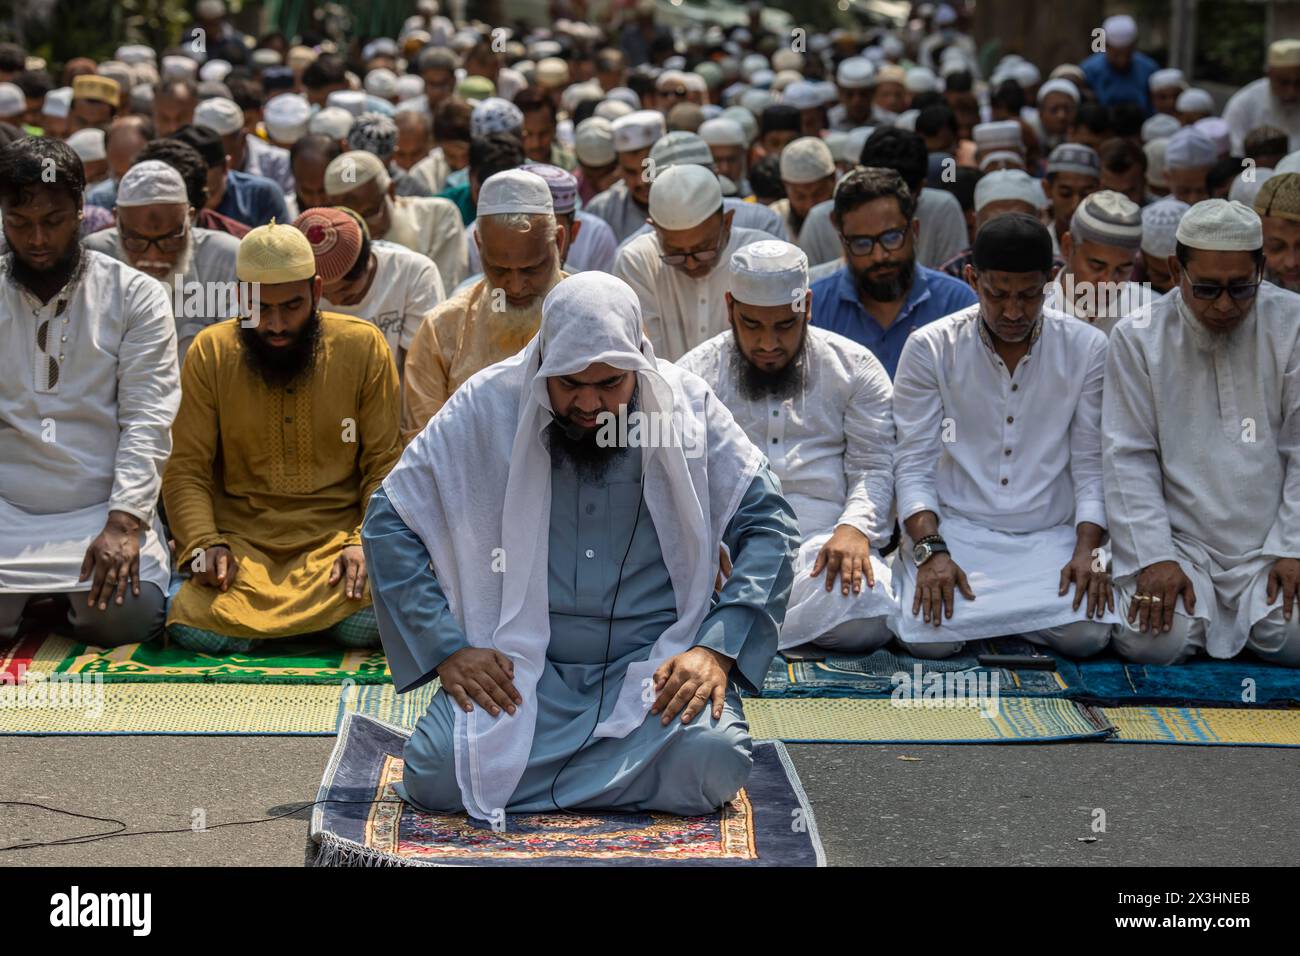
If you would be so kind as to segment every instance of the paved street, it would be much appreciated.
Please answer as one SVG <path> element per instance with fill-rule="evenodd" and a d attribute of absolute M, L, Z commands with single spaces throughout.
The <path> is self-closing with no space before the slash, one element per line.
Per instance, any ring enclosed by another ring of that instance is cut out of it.
<path fill-rule="evenodd" d="M 797 745 L 789 747 L 810 799 L 831 865 L 1295 865 L 1300 862 L 1300 771 L 1294 750 L 1080 743 L 1040 745 Z M 260 817 L 312 799 L 334 739 L 321 737 L 0 737 L 0 799 L 44 803 L 81 813 L 122 819 L 132 830 L 189 828 L 196 807 L 206 812 L 208 825 Z M 303 861 L 306 819 L 289 818 L 276 822 L 190 833 L 112 839 L 82 846 L 48 847 L 0 854 L 0 865 L 299 865 Z M 28 808 L 0 807 L 0 844 L 56 839 L 114 827 Z M 1094 834 L 1089 825 L 1097 808 L 1106 813 L 1106 833 Z"/>

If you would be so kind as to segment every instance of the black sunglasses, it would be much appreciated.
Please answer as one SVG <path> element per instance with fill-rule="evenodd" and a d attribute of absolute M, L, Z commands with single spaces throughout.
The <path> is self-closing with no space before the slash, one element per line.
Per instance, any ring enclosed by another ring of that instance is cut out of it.
<path fill-rule="evenodd" d="M 1233 301 L 1245 301 L 1256 297 L 1261 281 L 1254 282 L 1236 283 L 1225 285 L 1217 283 L 1191 283 L 1192 293 L 1195 298 L 1208 301 L 1217 300 L 1225 290 Z"/>

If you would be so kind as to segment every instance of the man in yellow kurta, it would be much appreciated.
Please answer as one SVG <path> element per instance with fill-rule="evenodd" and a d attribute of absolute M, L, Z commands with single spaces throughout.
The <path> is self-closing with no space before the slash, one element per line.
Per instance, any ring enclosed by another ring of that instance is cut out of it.
<path fill-rule="evenodd" d="M 297 228 L 273 223 L 250 232 L 240 243 L 235 273 L 257 305 L 238 318 L 207 327 L 194 339 L 183 366 L 181 407 L 173 431 L 174 449 L 164 475 L 163 495 L 182 570 L 191 574 L 171 603 L 167 624 L 172 638 L 187 648 L 217 653 L 247 652 L 255 641 L 325 631 L 349 646 L 378 646 L 379 640 L 367 583 L 360 533 L 366 502 L 399 457 L 397 372 L 383 334 L 369 321 L 320 311 L 321 285 L 310 243 Z"/>
<path fill-rule="evenodd" d="M 479 191 L 475 235 L 485 276 L 430 311 L 413 338 L 406 359 L 401 428 L 404 442 L 418 434 L 458 387 L 473 374 L 522 350 L 539 329 L 543 299 L 565 274 L 560 268 L 564 226 L 556 224 L 551 188 L 543 178 L 525 170 L 511 169 L 487 178 Z"/>

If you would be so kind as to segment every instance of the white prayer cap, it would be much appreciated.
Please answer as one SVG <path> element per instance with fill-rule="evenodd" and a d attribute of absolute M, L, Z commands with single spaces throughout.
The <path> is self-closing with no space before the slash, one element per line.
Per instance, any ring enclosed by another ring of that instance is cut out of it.
<path fill-rule="evenodd" d="M 1176 241 L 1195 249 L 1213 251 L 1254 251 L 1263 246 L 1262 221 L 1254 209 L 1242 203 L 1223 199 L 1209 199 L 1196 203 L 1182 218 L 1176 232 Z"/>
<path fill-rule="evenodd" d="M 500 214 L 555 214 L 551 192 L 546 180 L 537 174 L 520 169 L 509 169 L 490 176 L 480 187 L 476 213 L 479 217 Z"/>
<path fill-rule="evenodd" d="M 690 92 L 698 93 L 707 96 L 708 90 L 708 84 L 705 77 L 693 71 L 682 74 L 681 81 L 682 85 Z M 796 78 L 802 78 L 797 73 Z"/>
<path fill-rule="evenodd" d="M 828 80 L 821 80 L 817 81 L 813 81 L 812 85 L 817 89 L 820 95 L 822 105 L 827 105 L 837 101 L 839 94 L 836 85 L 832 82 Z"/>
<path fill-rule="evenodd" d="M 106 160 L 105 134 L 103 130 L 96 128 L 86 128 L 72 134 L 67 140 L 67 144 L 83 162 Z"/>
<path fill-rule="evenodd" d="M 1300 173 L 1300 150 L 1287 154 L 1274 168 L 1276 174 L 1291 173 Z"/>
<path fill-rule="evenodd" d="M 1041 104 L 1047 95 L 1054 93 L 1067 95 L 1077 104 L 1080 100 L 1080 94 L 1077 86 L 1069 80 L 1062 78 L 1051 79 L 1040 87 L 1037 93 L 1037 102 Z"/>
<path fill-rule="evenodd" d="M 216 97 L 200 101 L 196 106 L 194 113 L 194 125 L 209 128 L 222 137 L 238 133 L 243 127 L 245 117 L 241 108 L 231 100 L 223 97 Z"/>
<path fill-rule="evenodd" d="M 892 59 L 897 58 L 902 56 L 904 52 L 904 46 L 902 40 L 894 34 L 890 33 L 881 38 L 880 47 L 886 58 Z"/>
<path fill-rule="evenodd" d="M 579 104 L 589 99 L 600 101 L 604 99 L 604 92 L 598 81 L 594 79 L 587 81 L 573 83 L 564 90 L 560 98 L 560 109 L 572 115 Z M 511 99 L 513 94 L 506 96 L 502 91 L 503 98 Z M 501 85 L 498 81 L 498 91 Z"/>
<path fill-rule="evenodd" d="M 974 195 L 974 208 L 977 213 L 988 204 L 1001 201 L 1019 201 L 1027 204 L 1036 209 L 1046 208 L 1048 201 L 1040 182 L 1021 169 L 1005 169 L 988 173 L 977 180 Z"/>
<path fill-rule="evenodd" d="M 1228 155 L 1231 147 L 1231 132 L 1226 121 L 1218 117 L 1205 117 L 1193 123 L 1192 127 L 1202 133 L 1214 144 L 1219 158 Z"/>
<path fill-rule="evenodd" d="M 250 62 L 256 68 L 264 68 L 283 64 L 283 56 L 278 50 L 262 47 L 253 50 L 250 54 Z"/>
<path fill-rule="evenodd" d="M 774 239 L 755 242 L 741 248 L 731 256 L 729 264 L 731 294 L 736 301 L 754 306 L 792 306 L 808 286 L 808 257 L 800 248 L 788 242 Z"/>
<path fill-rule="evenodd" d="M 129 65 L 143 63 L 154 63 L 156 59 L 155 52 L 151 47 L 140 44 L 126 44 L 118 47 L 113 58 Z"/>
<path fill-rule="evenodd" d="M 703 166 L 683 164 L 672 167 L 656 176 L 651 186 L 649 197 L 649 218 L 659 227 L 673 231 L 693 228 L 718 211 L 722 205 L 721 187 L 714 172 Z"/>
<path fill-rule="evenodd" d="M 701 125 L 696 133 L 709 145 L 748 147 L 748 141 L 745 131 L 735 119 L 726 115 L 707 120 Z"/>
<path fill-rule="evenodd" d="M 1100 178 L 1101 163 L 1098 153 L 1090 147 L 1075 143 L 1063 143 L 1054 148 L 1049 155 L 1046 170 L 1048 176 L 1058 173 L 1071 173 Z"/>
<path fill-rule="evenodd" d="M 759 116 L 766 107 L 774 102 L 772 94 L 765 90 L 759 89 L 752 89 L 741 95 L 740 105 L 751 112 L 755 117 Z"/>
<path fill-rule="evenodd" d="M 386 68 L 378 68 L 368 72 L 364 78 L 363 85 L 365 92 L 373 96 L 387 99 L 395 96 L 397 92 L 397 77 L 394 72 Z"/>
<path fill-rule="evenodd" d="M 295 93 L 280 93 L 266 102 L 263 112 L 263 122 L 269 137 L 279 143 L 294 143 L 307 134 L 309 121 L 311 117 L 311 105 L 305 97 Z"/>
<path fill-rule="evenodd" d="M 310 118 L 308 125 L 309 132 L 328 136 L 333 139 L 342 140 L 346 138 L 356 120 L 355 116 L 346 110 L 338 107 L 328 107 L 317 112 Z"/>
<path fill-rule="evenodd" d="M 1137 37 L 1137 26 L 1133 17 L 1126 15 L 1115 15 L 1105 19 L 1102 26 L 1107 43 L 1117 47 L 1125 48 L 1133 45 Z"/>
<path fill-rule="evenodd" d="M 906 70 L 905 87 L 911 92 L 916 94 L 941 91 L 941 85 L 937 76 L 933 71 L 925 67 L 918 66 Z"/>
<path fill-rule="evenodd" d="M 1168 188 L 1167 177 L 1165 173 L 1165 154 L 1169 139 L 1164 137 L 1158 137 L 1145 143 L 1143 149 L 1147 159 L 1146 182 L 1153 187 Z"/>
<path fill-rule="evenodd" d="M 741 76 L 747 79 L 755 73 L 768 68 L 769 64 L 767 57 L 762 54 L 756 53 L 750 53 L 743 58 L 740 65 L 740 70 Z"/>
<path fill-rule="evenodd" d="M 775 73 L 770 70 L 761 70 L 754 73 L 750 78 L 751 85 L 757 89 L 767 91 L 771 88 L 775 80 Z"/>
<path fill-rule="evenodd" d="M 200 19 L 211 20 L 215 20 L 224 17 L 227 11 L 223 0 L 199 0 L 196 9 L 196 13 Z"/>
<path fill-rule="evenodd" d="M 972 136 L 977 146 L 982 150 L 1009 149 L 1020 151 L 1024 149 L 1021 128 L 1015 119 L 976 124 L 972 129 Z"/>
<path fill-rule="evenodd" d="M 752 142 L 757 138 L 760 128 L 756 117 L 748 110 L 741 106 L 732 106 L 723 110 L 721 117 L 731 119 L 740 125 L 747 139 L 747 144 Z"/>
<path fill-rule="evenodd" d="M 801 110 L 815 108 L 822 105 L 822 95 L 813 83 L 801 79 L 788 85 L 782 92 L 781 102 Z"/>
<path fill-rule="evenodd" d="M 632 152 L 652 146 L 665 132 L 665 122 L 663 114 L 653 110 L 638 110 L 613 121 L 611 128 L 615 152 Z"/>
<path fill-rule="evenodd" d="M 423 95 L 425 90 L 423 79 L 417 75 L 406 74 L 397 78 L 395 94 L 400 100 L 408 100 Z"/>
<path fill-rule="evenodd" d="M 175 168 L 159 160 L 146 160 L 131 166 L 118 184 L 115 203 L 119 207 L 129 207 L 162 204 L 178 204 L 188 206 L 190 202 L 183 179 Z"/>
<path fill-rule="evenodd" d="M 1141 137 L 1144 144 L 1153 139 L 1170 137 L 1181 128 L 1181 124 L 1177 118 L 1169 114 L 1163 113 L 1157 113 L 1145 120 L 1141 128 Z"/>
<path fill-rule="evenodd" d="M 1300 40 L 1292 39 L 1282 39 L 1269 45 L 1267 55 L 1267 67 L 1293 67 L 1300 66 Z"/>
<path fill-rule="evenodd" d="M 1181 70 L 1173 68 L 1158 69 L 1150 75 L 1149 82 L 1149 88 L 1152 93 L 1159 90 L 1176 88 L 1180 90 L 1187 88 L 1185 76 Z"/>
<path fill-rule="evenodd" d="M 326 106 L 345 110 L 355 118 L 360 116 L 366 109 L 366 95 L 363 91 L 350 89 L 331 92 L 327 97 Z"/>
<path fill-rule="evenodd" d="M 385 162 L 375 155 L 363 150 L 352 150 L 335 157 L 326 168 L 324 179 L 324 187 L 326 194 L 332 197 L 344 194 L 372 181 L 376 181 L 381 191 L 386 191 L 390 182 Z"/>
<path fill-rule="evenodd" d="M 0 119 L 15 117 L 26 111 L 26 99 L 22 89 L 18 85 L 7 82 L 0 82 Z"/>
<path fill-rule="evenodd" d="M 616 119 L 632 113 L 636 111 L 624 101 L 606 98 L 594 108 L 593 115 L 604 119 L 612 123 Z"/>
<path fill-rule="evenodd" d="M 197 76 L 198 65 L 195 60 L 185 56 L 169 55 L 163 57 L 161 63 L 161 79 L 165 81 L 175 79 L 193 79 Z"/>
<path fill-rule="evenodd" d="M 384 56 L 395 58 L 399 55 L 399 48 L 393 39 L 385 37 L 380 37 L 366 44 L 362 50 L 362 61 L 368 61 L 376 57 Z"/>
<path fill-rule="evenodd" d="M 1214 102 L 1211 94 L 1200 88 L 1189 88 L 1180 93 L 1175 102 L 1175 107 L 1179 112 L 1194 113 L 1204 113 L 1213 114 L 1215 110 Z"/>
<path fill-rule="evenodd" d="M 603 167 L 615 162 L 616 154 L 613 143 L 612 126 L 609 120 L 598 116 L 592 116 L 579 123 L 574 131 L 575 152 L 579 161 L 585 165 L 593 167 Z"/>
<path fill-rule="evenodd" d="M 1078 204 L 1071 218 L 1069 229 L 1075 242 L 1094 241 L 1107 246 L 1136 249 L 1140 247 L 1142 231 L 1141 211 L 1137 204 L 1121 193 L 1111 190 L 1100 190 L 1089 195 Z"/>
<path fill-rule="evenodd" d="M 821 138 L 813 136 L 797 138 L 788 144 L 781 152 L 779 162 L 780 177 L 783 181 L 798 184 L 813 183 L 836 173 L 835 161 L 829 147 Z"/>
<path fill-rule="evenodd" d="M 921 112 L 916 109 L 908 109 L 897 115 L 892 124 L 893 128 L 914 132 L 916 122 Z"/>
<path fill-rule="evenodd" d="M 712 168 L 714 164 L 713 156 L 704 140 L 695 133 L 680 130 L 669 132 L 656 141 L 650 152 L 651 164 L 657 173 L 675 165 L 692 164 Z"/>
<path fill-rule="evenodd" d="M 616 87 L 607 91 L 606 98 L 612 100 L 616 100 L 624 102 L 635 110 L 641 109 L 641 103 L 639 95 L 635 91 L 628 87 Z"/>
<path fill-rule="evenodd" d="M 1032 63 L 1026 61 L 1015 64 L 1010 73 L 1011 77 L 1023 88 L 1028 88 L 1036 85 L 1041 82 L 1041 74 L 1037 67 Z"/>
<path fill-rule="evenodd" d="M 794 83 L 804 81 L 802 74 L 797 71 L 791 70 L 783 70 L 775 74 L 769 88 L 774 92 L 784 92 L 785 89 Z"/>
<path fill-rule="evenodd" d="M 957 14 L 954 8 L 946 3 L 941 3 L 935 11 L 933 19 L 933 23 L 938 27 L 948 26 L 956 22 L 957 18 Z"/>
<path fill-rule="evenodd" d="M 229 75 L 233 68 L 231 63 L 223 59 L 210 59 L 199 68 L 198 75 L 201 80 L 207 82 L 222 82 Z"/>
<path fill-rule="evenodd" d="M 779 71 L 786 70 L 801 72 L 804 67 L 804 58 L 801 53 L 788 48 L 782 48 L 773 52 L 771 60 L 773 68 Z"/>
<path fill-rule="evenodd" d="M 1076 64 L 1066 63 L 1059 65 L 1053 69 L 1049 75 L 1051 79 L 1063 78 L 1076 80 L 1079 83 L 1086 83 L 1086 76 L 1081 68 Z"/>
<path fill-rule="evenodd" d="M 1177 169 L 1207 167 L 1211 166 L 1218 160 L 1218 152 L 1216 146 L 1205 134 L 1193 127 L 1183 127 L 1170 138 L 1165 150 L 1164 163 L 1166 169 Z"/>
<path fill-rule="evenodd" d="M 44 99 L 42 109 L 43 115 L 55 118 L 65 118 L 70 114 L 72 94 L 72 87 L 60 87 L 47 93 Z"/>
<path fill-rule="evenodd" d="M 1188 204 L 1170 196 L 1151 203 L 1142 208 L 1142 251 L 1146 255 L 1161 259 L 1174 255 L 1176 251 L 1176 231 L 1185 213 L 1191 208 Z"/>
<path fill-rule="evenodd" d="M 875 72 L 875 68 L 871 61 L 861 56 L 847 58 L 840 63 L 836 72 L 836 85 L 843 88 L 865 88 L 870 86 Z"/>
<path fill-rule="evenodd" d="M 1233 179 L 1229 190 L 1228 199 L 1234 201 L 1253 206 L 1255 198 L 1263 185 L 1276 174 L 1273 169 L 1265 167 L 1258 167 L 1251 170 L 1244 170 Z M 1248 172 L 1252 174 L 1249 180 L 1245 178 Z"/>

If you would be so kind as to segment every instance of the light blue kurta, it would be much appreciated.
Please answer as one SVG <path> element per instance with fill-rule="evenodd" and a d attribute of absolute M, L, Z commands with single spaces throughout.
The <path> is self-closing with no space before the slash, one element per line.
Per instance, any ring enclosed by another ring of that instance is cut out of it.
<path fill-rule="evenodd" d="M 793 514 L 766 466 L 754 479 L 724 537 L 733 558 L 733 573 L 700 628 L 697 642 L 736 660 L 722 718 L 714 720 L 709 706 L 689 726 L 676 719 L 666 728 L 654 714 L 623 739 L 590 737 L 593 727 L 613 711 L 628 664 L 647 659 L 655 640 L 675 618 L 674 594 L 652 520 L 643 502 L 632 534 L 641 494 L 639 449 L 629 449 L 600 483 L 580 481 L 569 467 L 553 464 L 549 551 L 550 645 L 538 687 L 538 717 L 529 763 L 506 811 L 513 813 L 562 809 L 653 810 L 691 815 L 707 812 L 731 798 L 747 779 L 751 766 L 751 742 L 736 686 L 759 688 L 775 651 L 792 579 L 793 542 L 798 538 Z M 402 522 L 381 488 L 371 500 L 363 531 L 371 589 L 386 647 L 418 648 L 419 666 L 431 668 L 469 643 L 451 614 L 420 539 Z M 451 760 L 455 701 L 439 690 L 405 747 L 404 797 L 429 811 L 462 811 L 463 807 Z M 617 609 L 609 626 L 617 588 Z M 627 555 L 619 585 L 619 565 Z"/>

